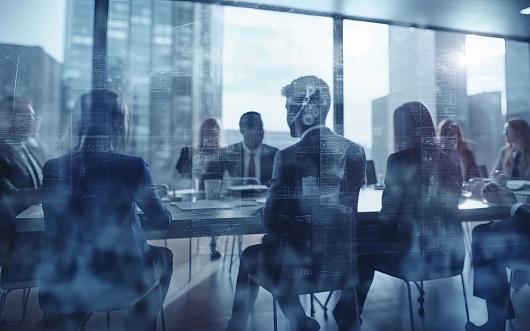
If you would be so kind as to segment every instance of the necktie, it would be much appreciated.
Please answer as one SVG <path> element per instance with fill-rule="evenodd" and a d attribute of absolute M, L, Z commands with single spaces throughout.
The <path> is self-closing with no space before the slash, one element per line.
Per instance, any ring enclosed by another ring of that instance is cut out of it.
<path fill-rule="evenodd" d="M 256 178 L 256 169 L 254 154 L 253 152 L 250 152 L 249 162 L 248 165 L 247 170 L 248 168 L 248 177 L 251 177 Z"/>
<path fill-rule="evenodd" d="M 29 170 L 34 186 L 34 188 L 39 188 L 41 185 L 41 180 L 40 167 L 37 162 L 36 160 L 31 154 L 25 145 L 23 145 L 22 148 L 27 164 L 26 166 L 29 166 Z"/>

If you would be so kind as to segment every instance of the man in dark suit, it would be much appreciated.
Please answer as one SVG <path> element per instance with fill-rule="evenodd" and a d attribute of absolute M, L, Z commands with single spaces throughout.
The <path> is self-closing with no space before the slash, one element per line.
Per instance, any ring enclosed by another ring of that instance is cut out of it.
<path fill-rule="evenodd" d="M 530 204 L 518 203 L 514 194 L 510 191 L 491 182 L 483 190 L 483 196 L 489 202 L 506 206 L 511 208 L 511 218 L 497 222 L 492 222 L 475 227 L 473 231 L 472 251 L 474 272 L 474 295 L 486 300 L 488 315 L 488 322 L 481 326 L 477 326 L 471 323 L 466 324 L 466 330 L 471 331 L 479 330 L 486 331 L 493 331 L 504 330 L 506 317 L 510 315 L 511 306 L 510 297 L 510 285 L 507 280 L 506 269 L 511 263 L 517 261 L 530 262 Z"/>
<path fill-rule="evenodd" d="M 280 247 L 295 247 L 311 239 L 310 230 L 302 233 L 293 229 L 291 220 L 300 215 L 311 215 L 311 209 L 319 205 L 345 205 L 356 211 L 359 191 L 364 182 L 365 170 L 365 155 L 362 147 L 334 133 L 325 126 L 325 120 L 330 107 L 330 94 L 328 85 L 322 80 L 314 76 L 304 76 L 295 80 L 284 88 L 282 93 L 286 98 L 287 119 L 292 137 L 299 137 L 301 141 L 275 154 L 273 174 L 264 212 L 264 220 L 268 233 L 263 237 L 262 244 L 249 247 L 245 250 L 241 258 L 232 315 L 227 331 L 245 330 L 248 314 L 257 296 L 258 285 L 249 278 L 249 274 L 254 274 L 260 270 L 273 279 L 277 279 L 278 268 L 272 262 L 278 255 Z M 306 316 L 297 295 L 286 293 L 277 298 L 284 313 L 289 320 L 292 330 L 301 331 L 317 330 L 321 327 L 316 321 Z M 341 300 L 341 304 L 347 304 L 345 300 Z"/>
<path fill-rule="evenodd" d="M 13 248 L 14 240 L 14 219 L 19 213 L 40 200 L 38 190 L 41 186 L 42 174 L 42 158 L 28 143 L 28 138 L 35 133 L 36 125 L 35 112 L 30 101 L 21 97 L 5 97 L 0 102 L 0 264 L 5 263 Z"/>
<path fill-rule="evenodd" d="M 256 112 L 247 112 L 242 115 L 239 122 L 240 131 L 243 136 L 243 141 L 226 147 L 219 151 L 219 156 L 207 164 L 205 173 L 203 179 L 221 179 L 226 170 L 231 177 L 244 177 L 257 178 L 263 184 L 268 185 L 271 179 L 273 167 L 274 157 L 278 149 L 263 143 L 264 132 L 262 119 L 260 114 Z"/>

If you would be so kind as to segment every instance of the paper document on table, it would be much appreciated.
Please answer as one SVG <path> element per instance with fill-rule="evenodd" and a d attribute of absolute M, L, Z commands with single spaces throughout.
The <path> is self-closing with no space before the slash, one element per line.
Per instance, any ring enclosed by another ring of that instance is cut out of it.
<path fill-rule="evenodd" d="M 232 203 L 214 200 L 200 200 L 196 201 L 189 201 L 175 202 L 171 204 L 176 206 L 182 210 L 194 210 L 217 209 L 230 209 L 234 207 Z"/>

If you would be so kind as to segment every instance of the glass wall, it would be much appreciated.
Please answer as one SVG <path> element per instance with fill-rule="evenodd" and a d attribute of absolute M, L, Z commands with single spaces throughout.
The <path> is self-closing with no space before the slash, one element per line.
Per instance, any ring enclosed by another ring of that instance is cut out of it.
<path fill-rule="evenodd" d="M 128 152 L 146 158 L 153 168 L 157 182 L 175 184 L 175 165 L 183 146 L 197 146 L 199 126 L 205 118 L 212 117 L 220 121 L 223 137 L 221 146 L 241 141 L 238 125 L 240 115 L 248 111 L 258 111 L 263 117 L 266 143 L 282 149 L 295 142 L 289 135 L 280 88 L 298 76 L 312 74 L 321 77 L 333 88 L 333 27 L 331 18 L 179 1 L 147 0 L 110 0 L 107 40 L 107 84 L 125 97 L 131 112 L 132 133 Z M 404 101 L 418 100 L 426 104 L 436 121 L 451 117 L 459 122 L 470 148 L 476 152 L 477 163 L 490 169 L 503 140 L 502 124 L 506 116 L 528 116 L 528 44 L 492 38 L 344 20 L 344 135 L 365 147 L 369 159 L 374 159 L 377 172 L 382 175 L 388 155 L 393 152 L 391 112 Z M 0 21 L 0 91 L 2 96 L 17 95 L 32 99 L 41 124 L 37 140 L 48 147 L 50 157 L 67 150 L 61 139 L 69 126 L 70 116 L 80 95 L 91 88 L 94 0 L 60 0 L 46 7 L 38 1 L 22 0 L 9 13 L 3 12 Z M 36 28 L 21 25 L 14 17 L 26 17 Z M 329 113 L 328 126 L 333 127 L 333 112 Z"/>
<path fill-rule="evenodd" d="M 345 136 L 364 145 L 369 159 L 373 159 L 378 176 L 384 176 L 387 156 L 394 152 L 392 115 L 395 108 L 408 101 L 419 101 L 425 104 L 431 112 L 435 125 L 444 119 L 450 119 L 458 122 L 470 149 L 474 151 L 477 163 L 491 169 L 503 141 L 502 127 L 506 113 L 506 82 L 504 56 L 504 40 L 456 33 L 409 28 L 353 21 L 344 21 L 344 64 Z"/>

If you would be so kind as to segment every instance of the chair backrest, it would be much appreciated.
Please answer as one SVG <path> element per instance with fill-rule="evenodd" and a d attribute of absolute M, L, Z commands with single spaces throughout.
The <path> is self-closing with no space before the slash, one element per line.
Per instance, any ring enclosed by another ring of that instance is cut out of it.
<path fill-rule="evenodd" d="M 293 247 L 291 243 L 281 249 L 282 255 L 279 260 L 280 270 L 278 283 L 281 290 L 285 290 L 299 294 L 319 292 L 353 287 L 357 282 L 357 257 L 353 214 L 351 208 L 339 205 L 320 205 L 312 208 L 311 215 L 297 218 L 298 225 L 303 232 L 311 231 L 307 241 L 300 243 L 300 247 Z"/>
<path fill-rule="evenodd" d="M 366 184 L 369 185 L 377 184 L 377 179 L 375 165 L 373 160 L 367 160 L 366 163 Z"/>
<path fill-rule="evenodd" d="M 484 178 L 488 178 L 488 171 L 486 166 L 484 165 L 479 165 L 478 168 L 478 170 L 480 177 Z"/>

